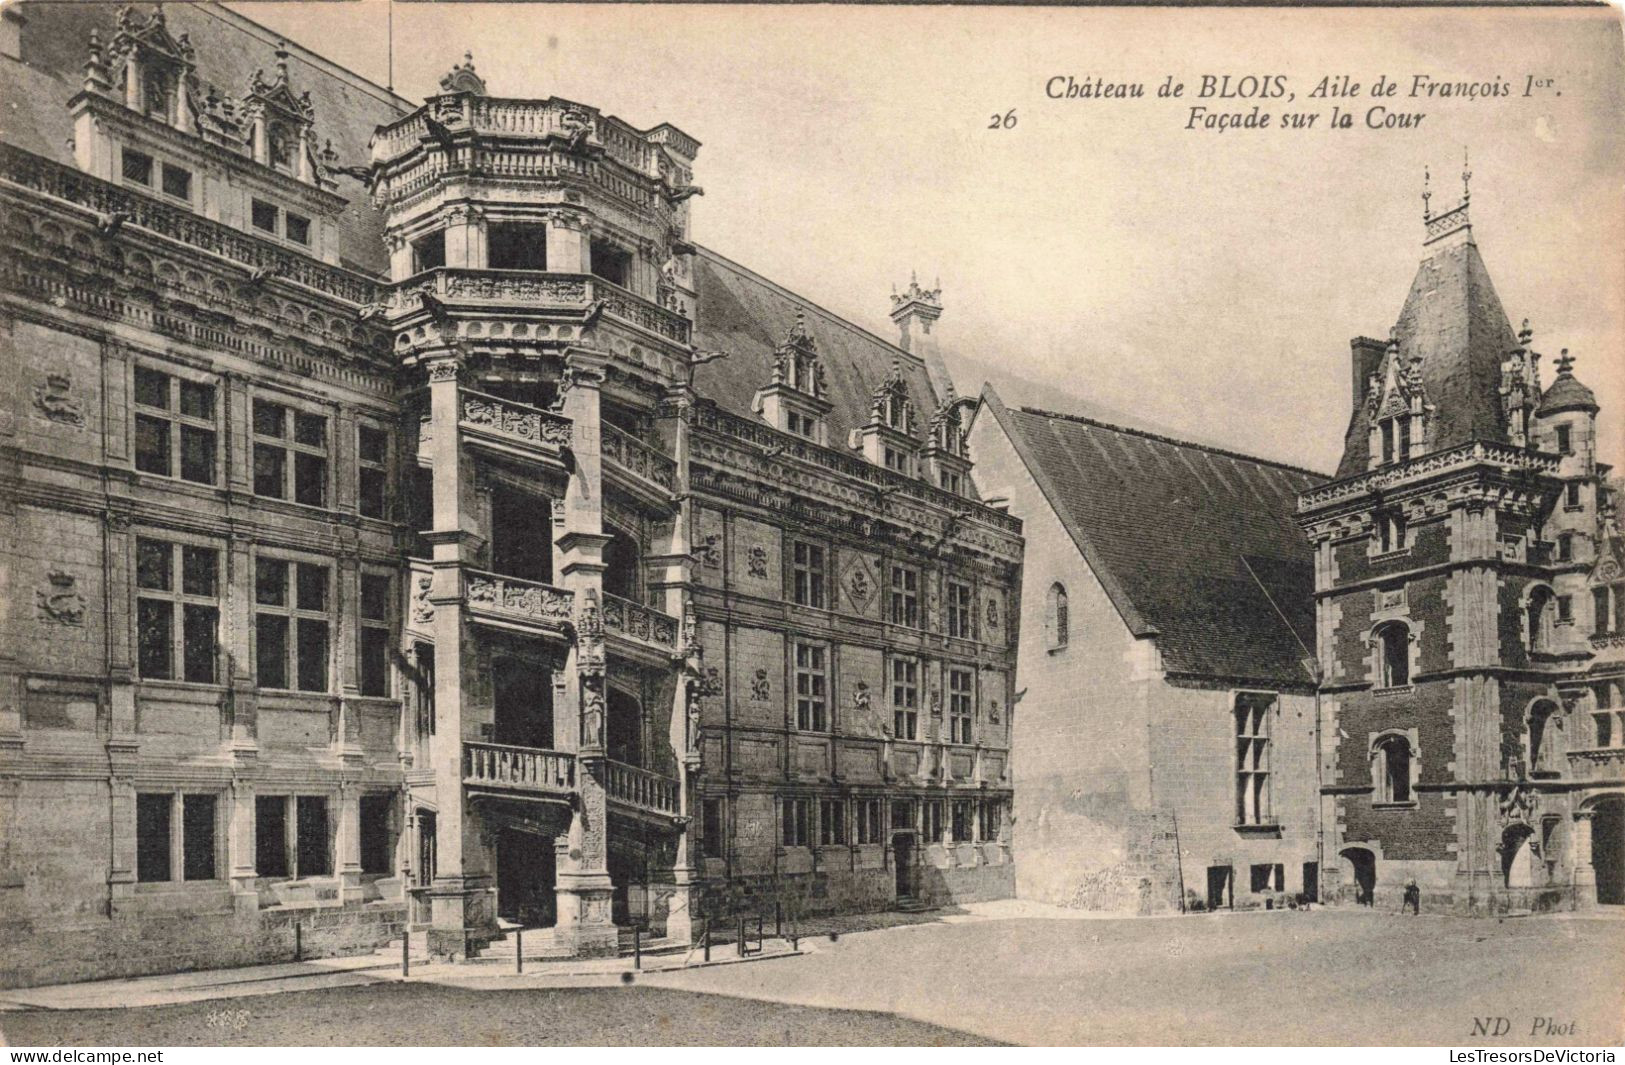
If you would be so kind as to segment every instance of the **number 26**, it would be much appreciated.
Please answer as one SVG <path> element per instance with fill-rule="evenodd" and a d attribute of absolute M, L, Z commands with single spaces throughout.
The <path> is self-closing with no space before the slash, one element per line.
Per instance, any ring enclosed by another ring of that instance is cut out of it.
<path fill-rule="evenodd" d="M 1014 108 L 1002 114 L 995 114 L 991 116 L 990 123 L 987 129 L 992 130 L 1006 130 L 1015 128 L 1017 124 L 1017 118 Z"/>

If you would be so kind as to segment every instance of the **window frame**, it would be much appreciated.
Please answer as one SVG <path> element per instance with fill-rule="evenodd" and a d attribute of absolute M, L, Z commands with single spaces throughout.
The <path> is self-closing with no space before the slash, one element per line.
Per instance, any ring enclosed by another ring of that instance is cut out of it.
<path fill-rule="evenodd" d="M 195 172 L 188 167 L 167 161 L 159 161 L 158 166 L 159 178 L 157 188 L 166 198 L 189 205 L 193 204 L 193 192 L 195 188 Z M 169 189 L 171 173 L 183 175 L 185 179 L 185 193 L 176 193 Z"/>
<path fill-rule="evenodd" d="M 974 743 L 975 691 L 975 669 L 963 666 L 948 666 L 947 671 L 947 710 L 949 725 L 949 742 L 968 745 Z"/>
<path fill-rule="evenodd" d="M 223 545 L 203 538 L 156 529 L 137 528 L 134 538 L 135 562 L 132 581 L 137 601 L 135 623 L 137 676 L 144 682 L 182 683 L 218 686 L 223 683 L 220 666 L 222 649 L 221 626 L 224 598 Z M 149 675 L 144 660 L 142 602 L 163 602 L 169 606 L 167 676 Z M 212 649 L 208 657 L 208 680 L 192 679 L 187 644 L 187 610 L 213 610 Z M 187 555 L 188 551 L 207 552 L 213 556 L 213 595 L 187 591 Z M 144 544 L 162 545 L 168 552 L 166 571 L 167 587 L 143 586 L 141 571 L 141 552 Z"/>
<path fill-rule="evenodd" d="M 726 827 L 726 798 L 718 796 L 702 796 L 701 801 L 701 818 L 700 851 L 702 859 L 721 859 L 725 857 Z"/>
<path fill-rule="evenodd" d="M 893 714 L 893 739 L 912 742 L 918 739 L 920 660 L 914 656 L 895 655 L 890 658 L 888 676 Z"/>
<path fill-rule="evenodd" d="M 1411 687 L 1413 675 L 1411 652 L 1413 637 L 1410 624 L 1403 619 L 1390 619 L 1377 624 L 1373 629 L 1372 634 L 1376 657 L 1376 674 L 1373 685 L 1380 691 L 1403 690 Z M 1398 634 L 1400 640 L 1397 651 L 1390 641 L 1390 634 Z M 1396 671 L 1396 665 L 1402 668 L 1402 673 Z"/>
<path fill-rule="evenodd" d="M 254 670 L 257 687 L 269 691 L 311 694 L 332 694 L 334 690 L 334 631 L 337 623 L 336 594 L 337 567 L 332 559 L 270 549 L 256 549 L 254 553 L 252 608 L 254 622 L 252 631 Z M 324 686 L 318 689 L 302 687 L 300 682 L 302 661 L 299 648 L 299 630 L 301 621 L 325 623 L 326 629 L 323 669 Z M 279 617 L 285 620 L 283 680 L 291 683 L 280 686 L 264 683 L 261 654 L 260 621 L 262 617 Z M 323 608 L 319 609 L 299 607 L 299 569 L 302 565 L 325 570 Z M 284 565 L 283 604 L 262 602 L 259 598 L 261 562 L 273 562 Z"/>
<path fill-rule="evenodd" d="M 848 835 L 846 827 L 847 801 L 843 798 L 826 798 L 819 799 L 818 810 L 818 832 L 819 846 L 824 847 L 846 846 Z"/>
<path fill-rule="evenodd" d="M 828 565 L 829 553 L 825 545 L 799 539 L 792 541 L 791 559 L 791 601 L 796 605 L 823 610 L 829 608 L 828 582 Z"/>
<path fill-rule="evenodd" d="M 791 641 L 791 665 L 796 707 L 796 728 L 802 732 L 826 733 L 833 731 L 832 708 L 829 696 L 832 686 L 831 656 L 829 644 L 797 638 Z"/>
<path fill-rule="evenodd" d="M 894 562 L 890 566 L 890 577 L 888 585 L 888 603 L 887 618 L 890 624 L 916 630 L 921 629 L 920 592 L 922 581 L 922 572 L 919 568 Z"/>
<path fill-rule="evenodd" d="M 1277 693 L 1260 691 L 1239 691 L 1234 694 L 1232 709 L 1235 786 L 1235 824 L 1238 828 L 1271 826 L 1278 824 L 1273 807 L 1273 722 L 1280 701 Z"/>
<path fill-rule="evenodd" d="M 1417 806 L 1417 800 L 1413 782 L 1419 757 L 1409 737 L 1403 733 L 1390 732 L 1377 735 L 1372 742 L 1372 758 L 1376 771 L 1372 804 L 1391 807 Z M 1402 776 L 1395 776 L 1392 753 L 1396 751 L 1403 758 L 1404 772 Z"/>
<path fill-rule="evenodd" d="M 946 633 L 950 638 L 973 640 L 977 639 L 975 601 L 975 589 L 971 583 L 950 578 L 945 581 L 944 597 Z"/>
<path fill-rule="evenodd" d="M 249 418 L 251 487 L 254 497 L 325 510 L 331 509 L 333 501 L 333 428 L 337 420 L 332 411 L 319 405 L 290 402 L 276 394 L 257 393 L 251 397 Z M 320 459 L 321 465 L 321 503 L 311 503 L 299 499 L 299 455 Z M 281 482 L 283 494 L 273 495 L 260 492 L 259 453 L 263 450 L 282 452 Z M 323 423 L 323 442 L 320 446 L 301 442 L 297 439 L 300 415 L 321 418 Z M 274 437 L 261 432 L 258 423 L 258 413 L 261 405 L 280 408 L 281 412 L 282 437 Z"/>
<path fill-rule="evenodd" d="M 130 462 L 138 473 L 217 488 L 220 480 L 220 386 L 205 376 L 174 372 L 170 364 L 157 365 L 142 358 L 133 363 L 130 380 L 132 449 Z M 143 422 L 162 423 L 165 443 L 165 469 L 161 471 L 141 466 L 141 427 Z M 186 441 L 188 428 L 196 433 L 206 433 L 209 441 L 208 480 L 186 476 Z M 155 407 L 142 400 L 140 384 L 143 375 L 153 375 L 165 378 L 165 407 Z M 207 418 L 185 413 L 186 388 L 208 389 L 211 415 Z"/>
<path fill-rule="evenodd" d="M 1069 599 L 1065 584 L 1059 580 L 1052 582 L 1046 594 L 1046 608 L 1045 621 L 1047 650 L 1054 652 L 1065 649 L 1070 643 L 1070 622 Z"/>
<path fill-rule="evenodd" d="M 397 611 L 395 575 L 386 569 L 366 567 L 358 573 L 356 604 L 356 647 L 357 663 L 356 680 L 359 692 L 364 697 L 392 698 L 394 694 L 393 672 L 390 668 L 390 651 L 394 644 Z M 380 633 L 382 659 L 380 663 L 381 690 L 370 691 L 368 681 L 368 633 Z M 367 613 L 368 581 L 383 581 L 383 608 L 381 616 L 371 616 Z"/>
<path fill-rule="evenodd" d="M 879 844 L 884 842 L 887 829 L 884 820 L 883 800 L 878 797 L 860 797 L 854 800 L 854 842 L 858 846 Z"/>
<path fill-rule="evenodd" d="M 362 518 L 390 521 L 389 472 L 392 455 L 392 437 L 387 429 L 369 420 L 359 419 L 356 424 L 357 510 Z M 382 446 L 381 458 L 374 459 L 366 457 L 367 448 L 363 446 L 364 434 L 375 433 L 380 437 Z M 369 474 L 377 478 L 378 505 L 376 513 L 371 513 L 367 508 L 368 493 L 366 489 Z"/>
<path fill-rule="evenodd" d="M 219 883 L 226 878 L 222 875 L 225 837 L 221 819 L 225 805 L 220 791 L 190 791 L 182 789 L 164 788 L 137 792 L 132 817 L 134 823 L 132 833 L 136 848 L 136 884 L 160 884 Z M 208 800 L 208 816 L 201 822 L 208 827 L 207 853 L 199 854 L 193 850 L 192 840 L 187 830 L 189 823 L 188 809 L 194 800 Z M 163 809 L 164 831 L 161 849 L 144 840 L 143 810 Z M 157 871 L 145 863 L 160 856 L 163 864 L 162 875 L 148 875 Z M 193 875 L 194 859 L 205 864 L 207 875 Z"/>
<path fill-rule="evenodd" d="M 123 144 L 120 148 L 120 167 L 119 172 L 120 184 L 156 191 L 153 182 L 154 176 L 158 173 L 159 161 L 149 152 Z M 146 180 L 129 175 L 131 160 L 144 160 L 146 168 Z"/>
<path fill-rule="evenodd" d="M 814 829 L 812 799 L 805 796 L 788 796 L 780 801 L 782 825 L 781 844 L 786 850 L 793 847 L 810 847 Z"/>

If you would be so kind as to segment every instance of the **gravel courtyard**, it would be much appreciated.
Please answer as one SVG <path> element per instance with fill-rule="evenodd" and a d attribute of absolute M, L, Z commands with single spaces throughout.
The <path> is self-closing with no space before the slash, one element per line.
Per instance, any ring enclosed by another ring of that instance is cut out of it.
<path fill-rule="evenodd" d="M 815 939 L 814 952 L 801 957 L 640 976 L 627 986 L 552 988 L 518 986 L 487 970 L 447 977 L 136 1009 L 0 1013 L 0 1032 L 12 1045 L 258 1045 L 861 1044 L 954 1045 L 983 1043 L 1162 1044 L 1618 1045 L 1625 1037 L 1625 922 L 1618 915 L 1492 920 L 1319 910 L 1138 920 L 948 917 Z M 1474 1033 L 1475 1018 L 1506 1035 Z"/>

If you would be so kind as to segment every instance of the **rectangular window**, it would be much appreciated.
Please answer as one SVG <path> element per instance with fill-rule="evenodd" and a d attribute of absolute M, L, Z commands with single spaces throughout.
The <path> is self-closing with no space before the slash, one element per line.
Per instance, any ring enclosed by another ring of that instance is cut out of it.
<path fill-rule="evenodd" d="M 1556 597 L 1557 620 L 1561 622 L 1570 622 L 1574 621 L 1572 595 L 1561 595 Z"/>
<path fill-rule="evenodd" d="M 127 148 L 121 152 L 121 172 L 123 181 L 149 187 L 152 185 L 152 175 L 154 163 L 152 156 Z"/>
<path fill-rule="evenodd" d="M 1253 893 L 1284 892 L 1284 866 L 1280 864 L 1253 864 L 1250 868 L 1251 889 Z"/>
<path fill-rule="evenodd" d="M 308 245 L 310 241 L 310 219 L 291 212 L 287 212 L 284 217 L 285 235 L 288 240 L 303 245 Z"/>
<path fill-rule="evenodd" d="M 287 832 L 287 796 L 257 796 L 255 803 L 255 819 L 256 837 L 255 846 L 257 875 L 261 877 L 285 877 L 290 875 Z"/>
<path fill-rule="evenodd" d="M 387 518 L 386 490 L 388 438 L 385 430 L 361 424 L 358 428 L 358 506 L 362 516 L 381 519 Z"/>
<path fill-rule="evenodd" d="M 547 270 L 546 226 L 536 224 L 509 223 L 492 223 L 487 226 L 487 264 L 490 269 Z"/>
<path fill-rule="evenodd" d="M 274 205 L 254 198 L 251 205 L 251 221 L 253 226 L 258 229 L 273 234 L 277 233 L 277 222 L 278 210 Z"/>
<path fill-rule="evenodd" d="M 590 243 L 590 272 L 594 275 L 619 286 L 625 286 L 632 261 L 632 255 L 619 247 L 606 241 L 594 239 Z"/>
<path fill-rule="evenodd" d="M 446 264 L 444 230 L 436 230 L 412 242 L 413 262 L 414 273 L 442 267 Z"/>
<path fill-rule="evenodd" d="M 707 858 L 723 858 L 725 839 L 723 799 L 718 798 L 707 798 L 702 800 L 702 830 L 701 841 L 702 855 Z"/>
<path fill-rule="evenodd" d="M 1565 483 L 1565 506 L 1569 508 L 1579 508 L 1581 505 L 1581 486 L 1579 482 L 1573 481 Z"/>
<path fill-rule="evenodd" d="M 1002 804 L 996 800 L 987 800 L 980 804 L 979 808 L 980 824 L 980 839 L 986 842 L 998 841 L 1001 830 L 1001 824 Z"/>
<path fill-rule="evenodd" d="M 891 569 L 890 610 L 889 618 L 892 623 L 912 628 L 919 628 L 919 572 L 909 567 L 893 565 Z"/>
<path fill-rule="evenodd" d="M 1237 825 L 1272 824 L 1269 759 L 1272 711 L 1275 704 L 1274 695 L 1258 693 L 1239 693 L 1236 697 L 1234 716 L 1236 744 L 1236 780 L 1235 799 L 1236 821 Z"/>
<path fill-rule="evenodd" d="M 331 875 L 331 862 L 327 801 L 325 797 L 301 795 L 296 799 L 296 876 L 302 877 Z"/>
<path fill-rule="evenodd" d="M 192 173 L 184 168 L 165 163 L 162 168 L 162 191 L 168 196 L 191 201 Z"/>
<path fill-rule="evenodd" d="M 1593 635 L 1605 635 L 1612 631 L 1614 621 L 1611 606 L 1611 598 L 1614 590 L 1607 586 L 1592 588 L 1593 604 Z"/>
<path fill-rule="evenodd" d="M 795 661 L 794 665 L 797 714 L 797 727 L 804 731 L 828 732 L 826 648 L 821 645 L 796 642 L 794 646 Z"/>
<path fill-rule="evenodd" d="M 915 740 L 917 736 L 918 702 L 918 662 L 910 658 L 893 658 L 891 665 L 891 699 L 894 712 L 894 738 L 900 740 Z"/>
<path fill-rule="evenodd" d="M 1397 419 L 1398 433 L 1398 459 L 1402 462 L 1409 461 L 1412 443 L 1411 432 L 1411 420 L 1408 416 Z"/>
<path fill-rule="evenodd" d="M 882 800 L 874 798 L 856 800 L 854 812 L 856 833 L 856 842 L 861 845 L 875 844 L 881 841 L 884 828 L 882 821 Z"/>
<path fill-rule="evenodd" d="M 973 673 L 970 669 L 951 668 L 948 673 L 948 708 L 951 743 L 972 744 L 973 708 Z"/>
<path fill-rule="evenodd" d="M 1556 553 L 1558 561 L 1569 561 L 1573 559 L 1573 533 L 1564 532 L 1558 535 L 1556 543 Z"/>
<path fill-rule="evenodd" d="M 206 484 L 215 484 L 216 451 L 215 389 L 212 385 L 181 379 L 146 367 L 136 366 L 134 379 L 136 407 L 136 468 L 140 471 Z M 175 455 L 180 455 L 179 470 L 175 468 Z"/>
<path fill-rule="evenodd" d="M 846 806 L 845 802 L 837 799 L 833 800 L 820 800 L 819 822 L 820 846 L 844 845 L 846 841 L 846 826 L 845 822 Z"/>
<path fill-rule="evenodd" d="M 1560 425 L 1555 428 L 1557 451 L 1563 455 L 1569 455 L 1573 453 L 1571 434 L 1571 427 L 1566 425 Z"/>
<path fill-rule="evenodd" d="M 894 799 L 892 803 L 891 826 L 894 830 L 904 831 L 916 829 L 914 801 L 909 799 Z"/>
<path fill-rule="evenodd" d="M 180 679 L 197 683 L 215 683 L 218 654 L 219 609 L 218 551 L 210 548 L 137 537 L 138 670 L 142 679 Z M 178 616 L 181 620 L 178 632 L 175 623 Z"/>
<path fill-rule="evenodd" d="M 796 604 L 821 609 L 826 608 L 826 574 L 825 549 L 821 546 L 795 541 L 793 548 L 793 599 Z"/>
<path fill-rule="evenodd" d="M 392 812 L 395 804 L 393 796 L 386 794 L 366 794 L 361 796 L 359 804 L 359 836 L 361 873 L 386 875 L 392 872 L 394 840 L 391 830 Z"/>
<path fill-rule="evenodd" d="M 211 794 L 187 794 L 182 801 L 183 837 L 183 868 L 185 881 L 217 879 L 217 848 L 216 839 L 217 817 L 217 797 Z"/>
<path fill-rule="evenodd" d="M 327 586 L 329 570 L 326 566 L 261 557 L 256 560 L 255 590 L 256 602 L 256 656 L 259 687 L 288 689 L 290 677 L 299 691 L 328 691 L 328 639 Z M 294 575 L 297 597 L 289 594 L 290 569 Z"/>
<path fill-rule="evenodd" d="M 940 485 L 946 491 L 955 495 L 963 495 L 963 486 L 962 475 L 956 471 L 942 470 L 940 480 Z"/>
<path fill-rule="evenodd" d="M 415 680 L 418 734 L 425 737 L 435 735 L 435 659 L 433 646 L 422 642 L 414 643 L 414 663 L 417 671 Z"/>
<path fill-rule="evenodd" d="M 361 577 L 360 606 L 360 644 L 359 681 L 361 694 L 368 696 L 385 696 L 389 695 L 388 653 L 390 642 L 390 576 L 364 573 Z"/>
<path fill-rule="evenodd" d="M 946 610 L 948 635 L 955 638 L 968 639 L 974 638 L 974 620 L 975 614 L 972 604 L 973 591 L 970 585 L 955 581 L 948 581 L 946 587 Z"/>
<path fill-rule="evenodd" d="M 165 882 L 172 879 L 171 859 L 172 843 L 171 839 L 173 795 L 168 793 L 158 794 L 139 793 L 136 797 L 136 842 L 137 880 L 141 882 Z"/>
<path fill-rule="evenodd" d="M 326 505 L 327 471 L 327 417 L 295 410 L 269 400 L 255 399 L 253 407 L 254 457 L 254 494 L 319 507 Z"/>
<path fill-rule="evenodd" d="M 956 800 L 951 803 L 950 836 L 951 840 L 956 843 L 971 842 L 972 806 L 970 800 Z"/>
<path fill-rule="evenodd" d="M 784 847 L 810 846 L 811 816 L 812 799 L 799 798 L 783 800 L 782 806 Z"/>
<path fill-rule="evenodd" d="M 943 800 L 927 800 L 923 805 L 923 833 L 926 842 L 941 842 L 943 834 Z"/>

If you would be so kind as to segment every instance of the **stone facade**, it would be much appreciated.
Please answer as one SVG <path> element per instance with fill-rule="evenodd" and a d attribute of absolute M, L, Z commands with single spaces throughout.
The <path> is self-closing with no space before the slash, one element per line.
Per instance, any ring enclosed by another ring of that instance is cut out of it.
<path fill-rule="evenodd" d="M 1607 468 L 1594 459 L 1596 400 L 1575 378 L 1566 350 L 1553 383 L 1543 391 L 1529 323 L 1514 337 L 1474 243 L 1465 195 L 1458 208 L 1428 217 L 1423 262 L 1390 341 L 1353 340 L 1354 409 L 1339 479 L 1302 495 L 1299 518 L 1315 546 L 1319 654 L 1322 670 L 1321 788 L 1329 896 L 1397 909 L 1413 884 L 1423 906 L 1492 913 L 1579 907 L 1624 901 L 1620 701 L 1620 538 Z"/>
<path fill-rule="evenodd" d="M 1221 512 L 1242 505 L 1197 496 L 1146 475 L 1137 489 L 1117 485 L 1111 490 L 1071 463 L 1082 455 L 1107 452 L 1143 471 L 1227 461 L 1203 448 L 1038 411 L 1008 411 L 991 390 L 985 392 L 971 434 L 978 488 L 1022 519 L 1026 536 L 1017 673 L 1020 715 L 1013 741 L 1018 896 L 1094 911 L 1149 915 L 1207 907 L 1246 908 L 1294 904 L 1298 895 L 1317 896 L 1318 849 L 1314 759 L 1316 714 L 1312 678 L 1291 661 L 1297 642 L 1271 615 L 1249 616 L 1239 608 L 1232 622 L 1288 644 L 1286 670 L 1231 676 L 1213 660 L 1199 673 L 1164 655 L 1162 636 L 1235 637 L 1199 611 L 1196 584 L 1173 596 L 1122 580 L 1124 564 L 1162 564 L 1162 550 L 1197 551 L 1198 537 L 1224 540 L 1239 552 L 1282 552 L 1307 566 L 1307 552 L 1290 538 L 1290 498 L 1280 485 L 1313 483 L 1315 476 L 1282 468 L 1261 475 L 1274 485 L 1280 512 L 1258 511 L 1252 524 L 1277 523 L 1278 546 L 1231 541 Z M 1269 796 L 1259 805 L 1238 811 L 1238 707 L 1255 697 L 1263 709 Z M 1099 550 L 1137 494 L 1185 498 L 1202 517 L 1137 524 L 1120 557 Z M 1137 613 L 1146 608 L 1188 613 L 1178 634 L 1167 620 L 1153 627 Z M 1054 452 L 1043 450 L 1048 434 L 1084 429 L 1095 437 L 1061 437 Z M 1082 498 L 1098 501 L 1101 512 L 1073 508 Z M 1265 660 L 1242 655 L 1240 669 Z M 1064 598 L 1064 621 L 1057 618 L 1057 594 Z M 1191 582 L 1169 570 L 1160 579 Z M 1164 448 L 1159 458 L 1139 449 Z"/>
<path fill-rule="evenodd" d="M 887 343 L 691 242 L 687 220 L 697 142 L 668 124 L 643 131 L 581 103 L 493 98 L 468 60 L 420 107 L 300 49 L 268 46 L 239 15 L 21 4 L 27 19 L 0 58 L 1 92 L 30 112 L 0 146 L 6 249 L 0 257 L 0 354 L 14 386 L 0 411 L 0 602 L 0 977 L 6 985 L 285 959 L 376 948 L 407 931 L 444 957 L 475 955 L 510 924 L 550 927 L 555 946 L 582 955 L 613 953 L 629 924 L 683 939 L 706 917 L 867 910 L 1010 894 L 1010 734 L 1021 523 L 969 497 L 961 402 L 934 387 L 917 347 L 942 309 L 934 291 L 893 300 L 902 344 Z M 83 43 L 71 71 L 43 38 Z"/>

